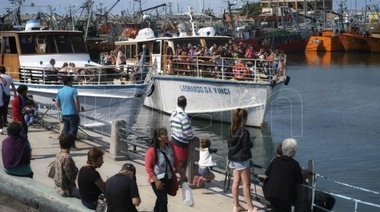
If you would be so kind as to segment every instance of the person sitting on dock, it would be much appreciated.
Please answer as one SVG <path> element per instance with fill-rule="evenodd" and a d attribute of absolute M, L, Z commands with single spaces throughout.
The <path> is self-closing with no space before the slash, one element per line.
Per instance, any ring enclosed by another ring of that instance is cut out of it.
<path fill-rule="evenodd" d="M 136 206 L 139 206 L 141 202 L 139 191 L 136 181 L 136 169 L 134 165 L 130 163 L 125 163 L 117 174 L 111 177 L 106 181 L 105 186 L 104 197 L 106 198 L 106 202 L 108 210 L 106 211 L 120 211 L 137 212 Z"/>
<path fill-rule="evenodd" d="M 200 144 L 199 155 L 199 159 L 198 163 L 199 167 L 198 171 L 200 175 L 201 176 L 194 176 L 193 183 L 194 184 L 198 187 L 202 186 L 205 182 L 209 182 L 215 178 L 215 175 L 211 172 L 211 168 L 209 167 L 215 166 L 217 165 L 212 156 L 211 153 L 216 153 L 218 149 L 215 149 L 211 148 L 211 141 L 208 139 L 201 139 Z"/>
<path fill-rule="evenodd" d="M 7 174 L 15 176 L 33 178 L 33 172 L 30 165 L 31 155 L 32 150 L 29 142 L 26 138 L 21 135 L 22 127 L 21 123 L 13 122 L 8 125 L 7 131 L 8 137 L 3 140 L 1 148 L 2 152 L 2 157 L 4 169 Z"/>

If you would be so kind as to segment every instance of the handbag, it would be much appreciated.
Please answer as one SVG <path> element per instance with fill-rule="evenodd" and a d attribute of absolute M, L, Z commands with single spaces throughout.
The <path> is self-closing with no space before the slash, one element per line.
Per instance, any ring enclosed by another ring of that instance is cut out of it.
<path fill-rule="evenodd" d="M 54 179 L 55 173 L 55 160 L 51 162 L 50 162 L 47 167 L 46 169 L 46 173 L 48 177 Z"/>
<path fill-rule="evenodd" d="M 170 169 L 172 174 L 172 176 L 169 188 L 168 193 L 170 196 L 176 196 L 178 188 L 178 182 L 177 177 L 173 171 L 172 166 L 168 158 L 164 152 L 160 150 L 163 154 L 165 158 L 166 162 L 166 165 L 170 164 L 169 165 Z M 167 166 L 166 167 L 166 173 L 167 171 Z"/>

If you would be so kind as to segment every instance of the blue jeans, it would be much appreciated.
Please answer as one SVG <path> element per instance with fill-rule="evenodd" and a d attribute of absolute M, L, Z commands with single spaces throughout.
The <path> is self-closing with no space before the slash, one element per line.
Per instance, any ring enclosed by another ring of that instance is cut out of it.
<path fill-rule="evenodd" d="M 155 203 L 154 212 L 168 212 L 167 203 L 168 205 L 168 195 L 167 193 L 169 189 L 170 185 L 171 179 L 168 179 L 164 178 L 159 180 L 164 184 L 164 189 L 162 190 L 157 190 L 156 187 L 155 183 L 153 181 L 151 184 L 152 187 L 154 192 L 155 193 L 157 198 Z"/>
<path fill-rule="evenodd" d="M 62 115 L 62 121 L 64 125 L 63 132 L 64 133 L 69 133 L 69 132 L 74 135 L 75 138 L 77 138 L 78 128 L 80 120 L 79 115 L 75 114 L 76 115 Z"/>
<path fill-rule="evenodd" d="M 93 202 L 89 202 L 82 199 L 81 201 L 83 205 L 89 209 L 95 210 L 97 206 L 97 200 Z"/>

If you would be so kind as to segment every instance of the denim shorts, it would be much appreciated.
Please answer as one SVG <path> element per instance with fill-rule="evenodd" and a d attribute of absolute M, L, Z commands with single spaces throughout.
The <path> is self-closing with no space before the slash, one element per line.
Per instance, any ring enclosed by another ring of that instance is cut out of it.
<path fill-rule="evenodd" d="M 252 160 L 247 160 L 245 161 L 230 161 L 229 166 L 229 168 L 239 170 L 243 170 L 250 167 L 251 161 Z"/>
<path fill-rule="evenodd" d="M 206 177 L 210 175 L 211 173 L 210 169 L 208 167 L 206 168 L 199 168 L 198 171 L 201 176 L 206 176 Z"/>

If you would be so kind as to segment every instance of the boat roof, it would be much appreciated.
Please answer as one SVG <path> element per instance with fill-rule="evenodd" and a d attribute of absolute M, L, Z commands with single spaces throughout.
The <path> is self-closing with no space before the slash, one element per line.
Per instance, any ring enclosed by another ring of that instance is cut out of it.
<path fill-rule="evenodd" d="M 0 31 L 0 34 L 9 33 L 22 34 L 26 34 L 37 33 L 35 34 L 44 33 L 50 33 L 48 34 L 55 33 L 59 34 L 64 33 L 72 33 L 79 34 L 77 33 L 84 34 L 80 31 L 66 30 L 31 30 L 27 31 Z"/>
<path fill-rule="evenodd" d="M 189 36 L 171 37 L 159 37 L 144 39 L 132 39 L 121 41 L 115 41 L 116 46 L 117 45 L 120 45 L 130 43 L 140 43 L 153 41 L 160 40 L 166 40 L 170 41 L 179 40 L 187 40 L 192 39 L 196 40 L 203 39 L 225 39 L 232 39 L 232 37 L 226 36 L 217 36 L 219 35 L 213 36 L 197 36 L 187 35 Z"/>

